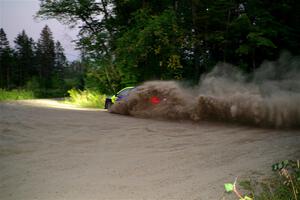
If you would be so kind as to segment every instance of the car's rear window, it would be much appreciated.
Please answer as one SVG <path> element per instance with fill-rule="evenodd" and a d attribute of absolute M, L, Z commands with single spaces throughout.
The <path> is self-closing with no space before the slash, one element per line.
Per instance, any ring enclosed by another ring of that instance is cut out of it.
<path fill-rule="evenodd" d="M 123 96 L 128 95 L 129 92 L 133 89 L 135 88 L 127 88 L 129 89 L 125 89 L 117 94 L 119 95 L 117 96 Z"/>

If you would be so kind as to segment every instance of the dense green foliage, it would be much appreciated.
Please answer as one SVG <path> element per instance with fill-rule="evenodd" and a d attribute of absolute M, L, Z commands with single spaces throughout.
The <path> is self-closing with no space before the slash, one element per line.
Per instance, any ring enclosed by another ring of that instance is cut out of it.
<path fill-rule="evenodd" d="M 32 91 L 26 90 L 16 90 L 16 89 L 9 91 L 2 89 L 0 89 L 0 101 L 13 100 L 31 99 L 35 98 L 34 93 Z"/>
<path fill-rule="evenodd" d="M 87 68 L 85 79 L 88 87 L 96 88 L 105 93 L 111 93 L 127 85 L 134 85 L 146 80 L 155 79 L 170 79 L 187 80 L 192 83 L 197 83 L 201 74 L 207 72 L 218 62 L 227 62 L 236 65 L 246 72 L 250 72 L 256 69 L 266 59 L 273 60 L 277 58 L 282 50 L 287 50 L 295 55 L 299 55 L 300 33 L 300 2 L 295 0 L 284 1 L 254 0 L 217 0 L 213 1 L 201 0 L 160 0 L 144 1 L 136 0 L 76 0 L 72 1 L 64 0 L 40 0 L 40 8 L 38 15 L 45 18 L 55 18 L 71 26 L 80 25 L 80 31 L 77 43 L 83 53 L 83 61 L 86 62 Z"/>

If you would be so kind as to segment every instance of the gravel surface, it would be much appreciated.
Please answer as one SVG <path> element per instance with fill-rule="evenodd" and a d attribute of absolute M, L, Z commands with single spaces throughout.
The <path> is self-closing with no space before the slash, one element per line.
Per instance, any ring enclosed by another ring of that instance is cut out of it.
<path fill-rule="evenodd" d="M 203 122 L 197 123 L 186 121 L 163 121 L 137 118 L 108 113 L 101 109 L 81 109 L 68 105 L 61 104 L 54 100 L 30 100 L 0 103 L 0 199 L 7 200 L 31 200 L 35 199 L 44 200 L 123 200 L 182 199 L 186 200 L 193 199 L 205 200 L 222 199 L 235 199 L 233 195 L 224 194 L 223 183 L 232 182 L 236 176 L 242 177 L 262 177 L 271 173 L 271 165 L 275 162 L 285 159 L 300 159 L 300 130 L 288 130 L 266 129 L 228 124 Z"/>

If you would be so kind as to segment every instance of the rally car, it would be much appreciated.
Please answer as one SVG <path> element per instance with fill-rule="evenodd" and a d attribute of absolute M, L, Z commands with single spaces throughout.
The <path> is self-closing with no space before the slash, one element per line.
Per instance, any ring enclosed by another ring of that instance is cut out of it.
<path fill-rule="evenodd" d="M 127 98 L 125 97 L 129 95 L 128 94 L 136 87 L 125 87 L 114 95 L 106 98 L 105 103 L 105 107 L 103 108 L 108 109 L 110 109 L 112 105 L 116 103 L 116 102 L 121 100 L 122 99 Z"/>
<path fill-rule="evenodd" d="M 172 119 L 183 118 L 187 116 L 189 111 L 192 107 L 190 103 L 191 97 L 184 92 L 176 82 L 168 81 L 150 81 L 142 84 L 136 87 L 125 88 L 119 92 L 115 95 L 111 97 L 106 100 L 106 108 L 112 113 L 142 117 L 147 117 L 168 118 Z"/>

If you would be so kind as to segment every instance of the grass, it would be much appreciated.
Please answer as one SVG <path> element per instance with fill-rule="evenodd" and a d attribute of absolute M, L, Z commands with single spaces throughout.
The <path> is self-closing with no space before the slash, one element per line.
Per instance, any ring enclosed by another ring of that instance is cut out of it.
<path fill-rule="evenodd" d="M 29 99 L 34 99 L 35 97 L 33 91 L 18 89 L 11 90 L 9 91 L 4 89 L 0 89 L 0 101 L 16 100 Z"/>
<path fill-rule="evenodd" d="M 104 108 L 104 105 L 106 96 L 98 92 L 87 90 L 82 91 L 80 90 L 72 89 L 68 91 L 70 98 L 65 101 L 65 103 L 72 104 L 82 107 L 95 108 Z"/>
<path fill-rule="evenodd" d="M 104 105 L 106 96 L 101 94 L 98 92 L 87 90 L 82 91 L 80 90 L 72 89 L 68 91 L 70 98 L 68 98 L 65 102 L 65 103 L 72 104 L 82 107 L 95 108 L 104 108 Z M 48 97 L 46 98 L 52 97 L 61 96 L 60 91 L 56 92 L 56 93 L 52 91 L 48 92 L 50 94 L 43 93 L 39 91 L 39 92 L 29 90 L 19 89 L 10 90 L 10 91 L 4 89 L 0 89 L 0 101 L 16 100 L 31 99 L 45 97 L 43 98 Z"/>

